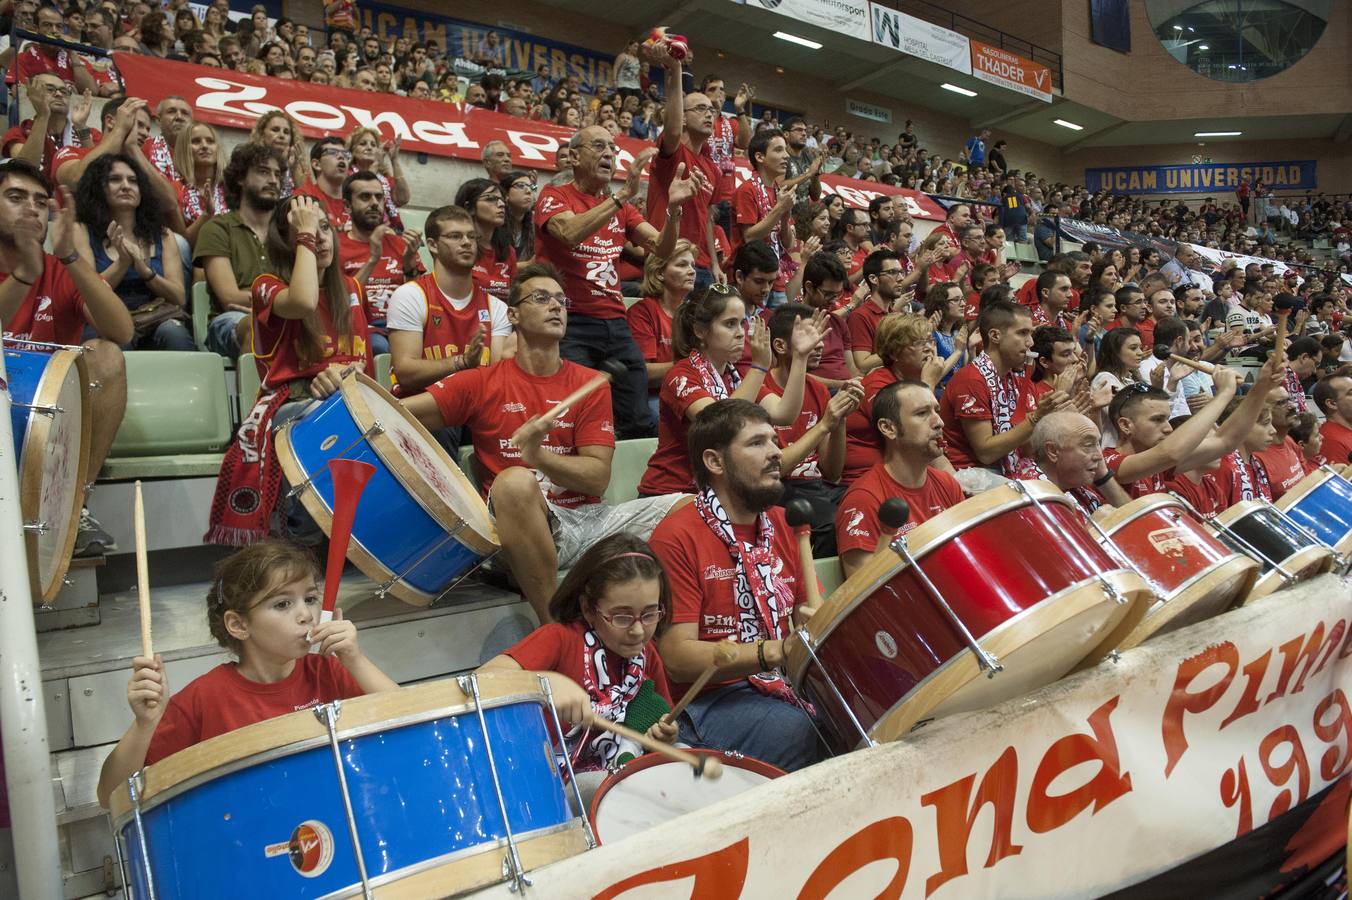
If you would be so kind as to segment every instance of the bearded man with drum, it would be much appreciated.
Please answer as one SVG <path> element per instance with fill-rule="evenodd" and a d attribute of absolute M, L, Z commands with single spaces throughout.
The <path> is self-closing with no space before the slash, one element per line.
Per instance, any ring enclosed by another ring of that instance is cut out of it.
<path fill-rule="evenodd" d="M 473 434 L 475 468 L 494 519 L 507 564 L 542 625 L 550 621 L 549 608 L 560 567 L 569 568 L 593 542 L 622 530 L 644 538 L 684 494 L 670 494 L 609 506 L 600 501 L 609 484 L 615 437 L 609 385 L 603 384 L 552 418 L 544 418 L 560 401 L 595 379 L 599 373 L 562 358 L 560 348 L 568 323 L 569 303 L 560 273 L 551 265 L 538 263 L 520 268 L 513 280 L 507 302 L 509 322 L 517 334 L 517 353 L 509 359 L 458 371 L 430 385 L 425 392 L 401 401 L 431 431 L 466 424 Z"/>
<path fill-rule="evenodd" d="M 0 164 L 0 301 L 0 323 L 6 348 L 43 352 L 52 349 L 25 342 L 82 345 L 90 383 L 91 425 L 89 472 L 91 481 L 101 468 L 125 413 L 127 394 L 125 364 L 120 346 L 133 338 L 133 322 L 126 306 L 89 261 L 77 254 L 72 240 L 76 226 L 73 196 L 68 188 L 60 187 L 53 224 L 53 254 L 43 251 L 53 197 L 50 181 L 38 168 L 22 160 L 12 159 Z M 96 555 L 117 550 L 116 542 L 85 509 L 82 515 L 75 545 L 75 556 Z M 99 337 L 81 343 L 86 324 L 94 328 Z"/>
<path fill-rule="evenodd" d="M 805 578 L 816 574 L 802 572 L 793 534 L 776 502 L 782 494 L 781 448 L 767 412 L 758 405 L 741 399 L 716 400 L 697 415 L 687 438 L 698 493 L 694 502 L 673 511 L 656 527 L 649 542 L 670 579 L 673 602 L 669 626 L 657 641 L 676 698 L 714 662 L 724 642 L 732 641 L 736 653 L 679 717 L 680 740 L 696 747 L 735 751 L 790 771 L 818 762 L 823 753 L 815 725 L 784 678 L 785 641 L 792 629 L 791 615 L 804 622 L 816 610 L 806 606 Z"/>
<path fill-rule="evenodd" d="M 837 546 L 844 574 L 849 578 L 875 551 L 881 539 L 889 541 L 966 499 L 960 484 L 954 476 L 933 466 L 942 457 L 943 421 L 938 411 L 939 405 L 932 389 L 922 381 L 904 380 L 883 387 L 871 402 L 872 425 L 883 443 L 883 459 L 857 478 L 843 497 L 836 518 Z M 879 521 L 880 505 L 892 498 L 904 499 L 910 511 L 907 521 L 893 532 Z"/>

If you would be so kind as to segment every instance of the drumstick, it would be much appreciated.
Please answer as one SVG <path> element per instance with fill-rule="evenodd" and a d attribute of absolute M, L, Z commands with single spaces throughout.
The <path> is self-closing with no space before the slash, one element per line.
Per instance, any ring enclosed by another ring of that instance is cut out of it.
<path fill-rule="evenodd" d="M 1193 359 L 1176 354 L 1171 353 L 1170 358 L 1172 361 L 1183 364 L 1203 373 L 1210 375 L 1214 374 L 1216 368 L 1215 364 Z"/>
<path fill-rule="evenodd" d="M 133 516 L 139 609 L 142 651 L 142 656 L 153 660 L 151 609 L 150 605 L 149 580 L 142 489 L 141 480 L 136 480 L 134 488 L 134 505 Z"/>
<path fill-rule="evenodd" d="M 820 607 L 822 600 L 816 577 L 810 541 L 810 524 L 813 517 L 813 510 L 809 501 L 801 497 L 791 500 L 786 506 L 786 522 L 797 534 L 798 551 L 800 558 L 800 571 L 805 583 L 807 599 L 806 606 L 812 610 Z M 806 524 L 809 528 L 803 529 Z"/>
<path fill-rule="evenodd" d="M 701 691 L 710 679 L 721 668 L 729 665 L 735 661 L 736 653 L 733 647 L 726 642 L 722 642 L 716 647 L 714 662 L 703 671 L 691 685 L 676 705 L 666 714 L 661 718 L 667 723 L 674 724 L 682 711 Z"/>
<path fill-rule="evenodd" d="M 552 408 L 549 412 L 542 416 L 542 420 L 552 420 L 560 416 L 572 405 L 576 403 L 611 380 L 611 376 L 607 373 L 601 373 L 566 397 Z M 508 441 L 512 447 L 516 447 L 515 436 Z"/>
<path fill-rule="evenodd" d="M 722 776 L 722 764 L 718 759 L 681 750 L 622 725 L 596 716 L 591 723 L 597 727 L 633 741 L 651 752 L 655 752 L 692 767 L 696 775 L 716 780 Z"/>

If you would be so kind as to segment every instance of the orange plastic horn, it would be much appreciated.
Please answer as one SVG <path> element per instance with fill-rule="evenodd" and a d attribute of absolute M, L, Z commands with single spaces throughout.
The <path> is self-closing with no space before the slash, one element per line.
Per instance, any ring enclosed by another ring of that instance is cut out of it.
<path fill-rule="evenodd" d="M 361 461 L 346 459 L 333 459 L 328 462 L 333 482 L 333 513 L 326 570 L 323 604 L 322 609 L 329 613 L 333 611 L 359 500 L 367 483 L 376 471 L 373 465 Z"/>

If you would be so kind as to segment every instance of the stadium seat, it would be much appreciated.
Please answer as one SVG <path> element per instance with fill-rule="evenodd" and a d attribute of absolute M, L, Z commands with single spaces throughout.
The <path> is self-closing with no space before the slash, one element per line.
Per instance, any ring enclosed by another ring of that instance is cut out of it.
<path fill-rule="evenodd" d="M 1035 246 L 1031 243 L 1011 243 L 1014 252 L 1008 258 L 1027 263 L 1037 263 L 1039 260 Z"/>
<path fill-rule="evenodd" d="M 101 475 L 113 479 L 216 475 L 221 457 L 232 436 L 232 424 L 224 376 L 224 359 L 213 353 L 154 351 L 125 353 L 128 388 L 127 410 Z"/>
<path fill-rule="evenodd" d="M 254 354 L 245 352 L 240 354 L 237 366 L 237 377 L 239 422 L 243 422 L 251 410 L 255 402 L 260 384 L 260 380 L 257 370 Z"/>
<path fill-rule="evenodd" d="M 828 597 L 844 582 L 844 576 L 838 557 L 832 557 L 814 560 L 814 568 L 821 587 L 821 592 L 823 599 Z"/>
<path fill-rule="evenodd" d="M 643 438 L 630 440 L 617 441 L 613 458 L 610 482 L 603 498 L 604 502 L 614 505 L 638 498 L 638 485 L 646 469 L 649 460 L 657 446 L 657 438 Z"/>
<path fill-rule="evenodd" d="M 626 309 L 629 309 L 643 298 L 640 296 L 623 296 L 622 300 Z"/>
<path fill-rule="evenodd" d="M 207 284 L 203 281 L 193 283 L 191 305 L 193 334 L 198 348 L 206 351 L 206 343 L 210 305 L 210 299 L 207 292 Z"/>
<path fill-rule="evenodd" d="M 376 355 L 374 358 L 375 369 L 374 378 L 384 389 L 390 390 L 392 386 L 391 375 L 391 357 L 389 353 Z"/>

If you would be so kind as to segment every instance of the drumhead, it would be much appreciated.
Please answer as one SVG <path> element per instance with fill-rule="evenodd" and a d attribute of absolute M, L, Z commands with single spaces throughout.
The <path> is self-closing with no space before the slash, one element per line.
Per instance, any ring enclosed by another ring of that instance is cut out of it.
<path fill-rule="evenodd" d="M 443 522 L 451 527 L 463 521 L 478 537 L 478 549 L 486 555 L 498 550 L 498 539 L 487 509 L 477 490 L 450 457 L 394 398 L 365 376 L 357 375 L 348 390 L 357 395 L 361 406 L 353 411 L 363 428 L 372 422 L 380 422 L 385 434 L 374 437 L 371 442 L 403 485 L 417 497 L 435 518 L 443 521 L 447 516 L 438 514 L 437 505 L 453 514 L 455 522 Z M 360 422 L 362 409 L 369 414 L 369 421 Z M 428 504 L 433 497 L 440 504 Z"/>
<path fill-rule="evenodd" d="M 57 407 L 62 411 L 52 416 L 33 412 L 22 451 L 20 479 L 21 507 L 24 519 L 46 523 L 47 531 L 26 535 L 30 572 L 35 598 L 48 603 L 59 593 L 71 559 L 79 521 L 83 487 L 87 479 L 90 432 L 90 422 L 86 411 L 87 383 L 83 359 L 78 353 L 62 350 L 50 355 L 31 402 L 35 406 Z"/>
<path fill-rule="evenodd" d="M 781 770 L 757 760 L 705 750 L 692 750 L 696 754 L 714 756 L 723 763 L 723 775 L 717 779 L 694 777 L 690 766 L 658 754 L 645 754 L 607 778 L 595 795 L 591 807 L 593 827 L 599 843 L 614 842 L 754 788 L 784 774 Z"/>

